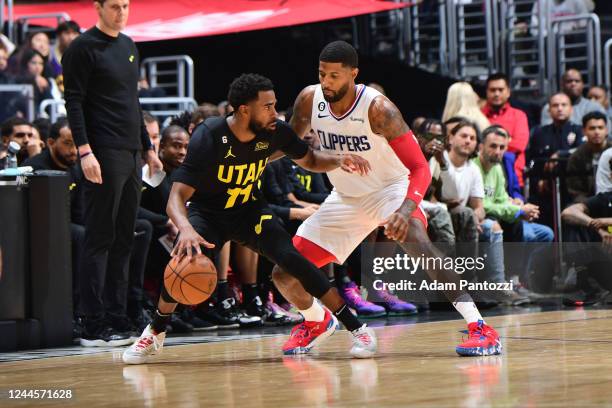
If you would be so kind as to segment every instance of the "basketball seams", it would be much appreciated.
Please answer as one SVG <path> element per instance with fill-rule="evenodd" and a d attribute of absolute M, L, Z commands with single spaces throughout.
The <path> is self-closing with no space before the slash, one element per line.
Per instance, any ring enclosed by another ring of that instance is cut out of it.
<path fill-rule="evenodd" d="M 185 278 L 191 275 L 214 275 L 214 286 L 216 286 L 217 271 L 191 272 L 184 276 L 180 274 L 192 263 L 190 262 L 186 262 L 179 271 L 172 266 L 173 262 L 171 261 L 167 265 L 172 273 L 167 276 L 169 277 L 164 277 L 164 283 L 174 275 L 174 279 L 171 284 L 169 293 L 170 292 L 171 297 L 174 293 L 175 285 L 180 278 L 180 282 L 178 288 L 179 289 L 182 302 L 177 299 L 178 303 L 188 304 L 192 304 L 188 297 L 186 296 L 182 286 L 184 282 L 190 288 L 210 297 L 213 291 L 209 293 L 196 286 Z M 215 270 L 214 265 L 209 258 L 207 264 L 208 262 Z"/>

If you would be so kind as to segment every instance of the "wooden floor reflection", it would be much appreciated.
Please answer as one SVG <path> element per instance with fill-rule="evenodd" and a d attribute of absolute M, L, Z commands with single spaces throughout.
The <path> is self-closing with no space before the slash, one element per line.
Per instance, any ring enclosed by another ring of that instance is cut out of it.
<path fill-rule="evenodd" d="M 526 407 L 551 406 L 569 407 L 612 406 L 612 310 L 575 310 L 494 317 L 487 320 L 502 334 L 505 349 L 502 357 L 460 358 L 454 353 L 454 345 L 461 339 L 464 326 L 460 320 L 401 326 L 389 326 L 376 329 L 380 344 L 380 356 L 370 360 L 353 360 L 346 354 L 351 342 L 346 331 L 338 332 L 326 343 L 318 355 L 306 358 L 282 358 L 278 350 L 285 338 L 281 337 L 168 347 L 148 365 L 126 366 L 121 363 L 119 351 L 91 356 L 62 357 L 0 364 L 0 405 L 46 406 L 181 407 L 309 407 L 342 406 L 476 407 L 499 406 Z M 75 397 L 67 401 L 8 401 L 6 390 L 24 388 L 55 389 L 71 389 Z"/>

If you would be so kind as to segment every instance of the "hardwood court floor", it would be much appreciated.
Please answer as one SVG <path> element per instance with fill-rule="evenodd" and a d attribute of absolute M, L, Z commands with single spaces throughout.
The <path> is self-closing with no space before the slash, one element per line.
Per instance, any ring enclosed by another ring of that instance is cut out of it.
<path fill-rule="evenodd" d="M 51 358 L 0 364 L 0 406 L 69 406 L 154 407 L 161 406 L 184 407 L 315 407 L 321 406 L 466 407 L 533 407 L 548 406 L 569 407 L 612 406 L 612 310 L 572 310 L 492 317 L 487 319 L 502 334 L 505 350 L 501 357 L 460 358 L 454 353 L 454 346 L 462 337 L 463 321 L 448 321 L 376 328 L 381 350 L 377 359 L 353 360 L 346 354 L 351 342 L 346 331 L 337 332 L 324 346 L 318 355 L 305 358 L 283 358 L 278 351 L 286 336 L 168 347 L 148 365 L 126 366 L 121 363 L 120 351 L 93 355 Z M 17 401 L 7 399 L 7 389 L 72 389 L 73 400 Z"/>

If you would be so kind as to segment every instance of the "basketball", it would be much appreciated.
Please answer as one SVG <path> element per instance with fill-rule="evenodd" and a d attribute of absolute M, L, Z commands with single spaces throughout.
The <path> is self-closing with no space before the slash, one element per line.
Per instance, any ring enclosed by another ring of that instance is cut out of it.
<path fill-rule="evenodd" d="M 178 257 L 174 257 L 168 264 L 165 269 L 164 278 L 164 283 L 167 290 L 171 297 L 179 303 L 186 305 L 196 305 L 201 303 L 208 299 L 215 289 L 217 281 L 217 271 L 212 261 L 206 255 L 195 255 L 189 262 L 185 257 L 179 262 Z"/>

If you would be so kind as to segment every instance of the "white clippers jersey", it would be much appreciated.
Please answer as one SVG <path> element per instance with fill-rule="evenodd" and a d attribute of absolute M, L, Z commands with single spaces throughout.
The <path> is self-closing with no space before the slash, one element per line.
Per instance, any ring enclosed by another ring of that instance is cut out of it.
<path fill-rule="evenodd" d="M 349 153 L 356 154 L 368 160 L 371 166 L 371 170 L 368 175 L 362 176 L 348 173 L 339 168 L 327 173 L 330 180 L 340 194 L 351 197 L 360 197 L 378 191 L 391 184 L 406 181 L 409 171 L 398 158 L 385 138 L 372 132 L 368 115 L 369 107 L 373 100 L 380 92 L 362 84 L 356 86 L 357 96 L 353 106 L 343 115 L 339 117 L 332 113 L 327 102 L 324 98 L 321 86 L 317 86 L 314 95 L 311 122 L 312 129 L 319 135 L 321 143 L 321 149 L 341 153 Z"/>

